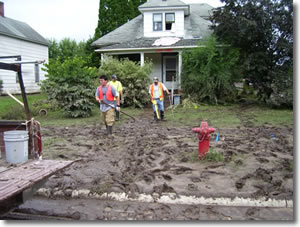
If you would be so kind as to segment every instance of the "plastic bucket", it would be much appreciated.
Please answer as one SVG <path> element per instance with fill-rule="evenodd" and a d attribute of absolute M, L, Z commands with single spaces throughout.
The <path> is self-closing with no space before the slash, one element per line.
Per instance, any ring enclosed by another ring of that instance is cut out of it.
<path fill-rule="evenodd" d="M 7 162 L 16 164 L 19 163 L 23 163 L 27 161 L 28 159 L 28 140 L 29 136 L 28 135 L 28 131 L 16 130 L 12 131 L 8 131 L 4 132 L 4 139 L 6 156 L 6 160 Z"/>
<path fill-rule="evenodd" d="M 179 105 L 180 103 L 180 95 L 174 95 L 173 98 L 173 104 L 175 105 Z"/>

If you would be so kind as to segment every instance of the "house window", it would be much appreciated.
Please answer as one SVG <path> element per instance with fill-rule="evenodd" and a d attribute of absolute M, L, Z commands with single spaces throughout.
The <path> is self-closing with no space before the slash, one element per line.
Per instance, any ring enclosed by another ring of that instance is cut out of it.
<path fill-rule="evenodd" d="M 154 14 L 153 15 L 153 31 L 162 31 L 162 13 L 156 13 Z"/>
<path fill-rule="evenodd" d="M 39 65 L 37 64 L 34 65 L 35 77 L 35 81 L 36 83 L 40 82 L 40 76 Z"/>
<path fill-rule="evenodd" d="M 171 58 L 166 58 L 165 65 L 166 63 L 166 80 L 167 82 L 171 82 L 172 80 L 176 81 L 176 75 L 177 71 L 176 62 L 176 57 L 171 57 L 173 58 L 169 57 Z"/>
<path fill-rule="evenodd" d="M 175 14 L 173 13 L 166 13 L 165 16 L 165 26 L 166 30 L 171 30 L 172 28 L 172 24 L 175 23 Z"/>

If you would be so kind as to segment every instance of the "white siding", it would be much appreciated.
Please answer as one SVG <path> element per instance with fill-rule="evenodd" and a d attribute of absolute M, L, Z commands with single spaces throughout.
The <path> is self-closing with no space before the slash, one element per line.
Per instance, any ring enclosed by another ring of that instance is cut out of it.
<path fill-rule="evenodd" d="M 171 11 L 166 10 L 166 11 L 145 12 L 144 13 L 144 36 L 147 37 L 165 37 L 169 36 L 182 37 L 184 36 L 184 12 L 183 10 Z M 175 13 L 175 27 L 174 31 L 165 31 L 165 13 Z M 153 13 L 162 13 L 163 15 L 163 19 L 162 23 L 163 31 L 153 31 Z"/>
<path fill-rule="evenodd" d="M 21 55 L 22 61 L 28 61 L 45 60 L 48 64 L 48 47 L 43 45 L 33 43 L 18 39 L 0 35 L 0 56 Z M 35 75 L 34 64 L 22 64 L 22 75 L 26 92 L 26 93 L 30 93 L 39 92 L 40 90 L 39 84 L 35 82 Z M 0 80 L 3 80 L 3 90 L 7 90 L 15 94 L 21 92 L 19 84 L 16 80 L 17 75 L 15 72 L 6 70 L 0 70 Z M 40 81 L 44 80 L 46 72 L 43 71 L 44 66 L 41 64 L 39 65 L 40 71 Z M 12 62 L 16 59 L 0 59 L 1 62 Z"/>

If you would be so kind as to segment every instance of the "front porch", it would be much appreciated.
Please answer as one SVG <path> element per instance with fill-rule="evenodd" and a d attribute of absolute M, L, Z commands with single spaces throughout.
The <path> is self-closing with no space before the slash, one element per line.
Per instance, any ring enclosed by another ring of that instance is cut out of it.
<path fill-rule="evenodd" d="M 175 51 L 171 49 L 155 49 L 157 50 L 138 52 L 128 52 L 104 53 L 101 54 L 101 60 L 105 60 L 106 57 L 111 56 L 117 57 L 118 59 L 122 59 L 127 58 L 132 61 L 137 62 L 142 66 L 144 65 L 145 61 L 151 61 L 153 64 L 153 70 L 150 76 L 152 80 L 152 78 L 156 76 L 168 89 L 176 94 L 180 93 L 181 87 L 181 82 L 182 60 L 182 50 Z"/>

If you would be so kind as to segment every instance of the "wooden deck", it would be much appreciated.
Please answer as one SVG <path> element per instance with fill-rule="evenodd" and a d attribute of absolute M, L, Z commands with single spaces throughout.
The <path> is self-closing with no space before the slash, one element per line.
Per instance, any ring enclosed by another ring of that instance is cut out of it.
<path fill-rule="evenodd" d="M 35 191 L 41 187 L 50 176 L 72 164 L 74 161 L 47 160 L 31 160 L 23 164 L 15 165 L 0 165 L 0 216 L 6 213 L 21 204 L 31 196 Z"/>

